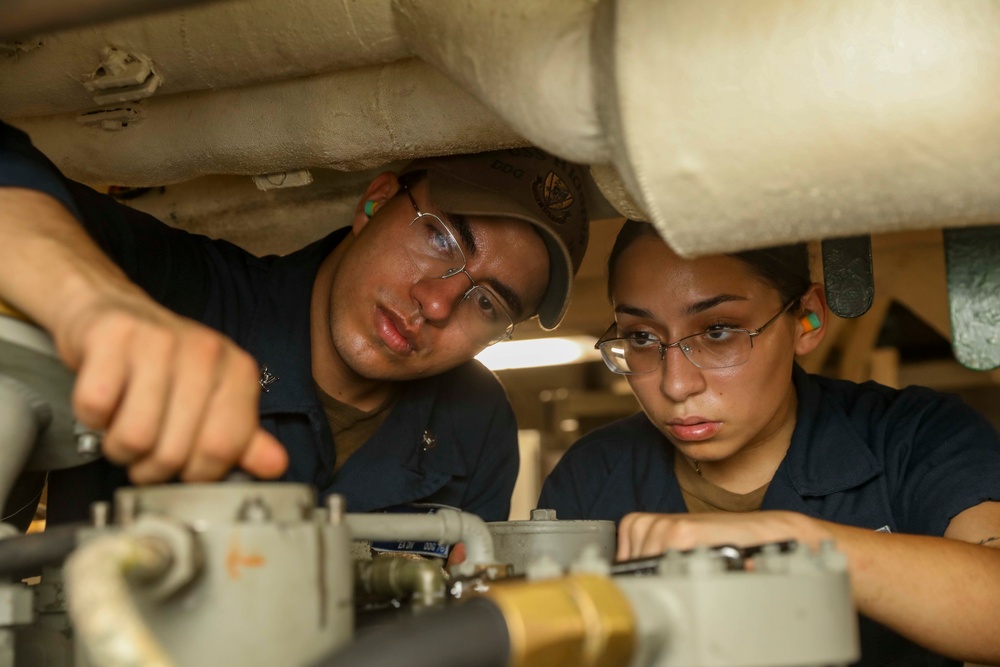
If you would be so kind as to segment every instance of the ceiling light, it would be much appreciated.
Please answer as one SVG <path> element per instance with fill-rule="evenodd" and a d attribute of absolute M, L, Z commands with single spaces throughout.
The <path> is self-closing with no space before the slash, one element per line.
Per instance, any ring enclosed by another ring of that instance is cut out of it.
<path fill-rule="evenodd" d="M 600 352 L 594 348 L 596 338 L 589 336 L 569 336 L 507 341 L 486 348 L 476 358 L 493 371 L 501 370 L 550 366 L 586 362 L 600 359 Z"/>

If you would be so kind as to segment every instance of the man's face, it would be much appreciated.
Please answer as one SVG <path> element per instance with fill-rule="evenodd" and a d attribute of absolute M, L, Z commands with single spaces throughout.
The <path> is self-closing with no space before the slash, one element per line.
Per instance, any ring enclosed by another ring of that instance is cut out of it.
<path fill-rule="evenodd" d="M 350 371 L 364 378 L 378 380 L 405 380 L 437 374 L 473 358 L 488 342 L 470 334 L 470 326 L 463 324 L 457 310 L 472 284 L 464 272 L 444 279 L 436 268 L 429 268 L 417 257 L 414 249 L 427 242 L 420 225 L 411 225 L 416 213 L 406 192 L 394 192 L 371 218 L 356 222 L 352 238 L 337 267 L 331 291 L 329 328 L 334 352 Z M 441 217 L 454 231 L 466 259 L 466 270 L 476 284 L 487 285 L 493 294 L 499 295 L 515 323 L 535 314 L 548 281 L 548 255 L 542 239 L 528 222 L 505 218 L 448 215 L 434 205 L 424 180 L 411 188 L 411 193 L 420 211 Z"/>

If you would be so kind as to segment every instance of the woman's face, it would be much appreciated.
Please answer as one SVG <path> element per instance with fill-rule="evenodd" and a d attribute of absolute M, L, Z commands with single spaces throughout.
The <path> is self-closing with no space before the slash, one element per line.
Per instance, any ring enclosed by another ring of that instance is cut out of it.
<path fill-rule="evenodd" d="M 658 370 L 642 375 L 626 376 L 647 417 L 688 458 L 699 461 L 723 461 L 748 448 L 765 447 L 794 423 L 795 397 L 791 377 L 795 354 L 802 353 L 802 329 L 793 311 L 781 315 L 755 339 L 747 363 L 729 368 L 703 369 L 695 367 L 677 346 L 667 349 Z M 678 257 L 656 236 L 639 237 L 621 256 L 616 264 L 612 298 L 620 337 L 651 335 L 666 344 L 699 332 L 731 328 L 756 330 L 781 311 L 785 304 L 778 291 L 759 278 L 746 263 L 728 256 L 713 256 L 688 260 Z"/>

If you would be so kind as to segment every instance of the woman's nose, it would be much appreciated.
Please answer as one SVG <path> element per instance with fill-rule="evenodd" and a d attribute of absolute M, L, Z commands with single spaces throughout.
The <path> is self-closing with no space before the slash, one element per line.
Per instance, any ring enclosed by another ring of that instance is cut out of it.
<path fill-rule="evenodd" d="M 704 389 L 705 384 L 703 372 L 689 360 L 679 346 L 665 348 L 660 370 L 661 374 L 660 389 L 663 395 L 676 402 L 681 402 L 689 396 L 695 394 Z"/>

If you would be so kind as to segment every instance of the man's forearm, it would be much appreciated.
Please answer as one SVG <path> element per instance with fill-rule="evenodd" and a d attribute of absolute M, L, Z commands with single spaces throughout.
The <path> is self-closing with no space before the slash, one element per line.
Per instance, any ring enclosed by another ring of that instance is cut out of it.
<path fill-rule="evenodd" d="M 221 333 L 166 309 L 133 283 L 100 249 L 70 213 L 55 199 L 32 190 L 0 188 L 0 298 L 51 332 L 63 361 L 77 373 L 72 399 L 74 413 L 83 425 L 103 431 L 102 451 L 112 462 L 128 466 L 131 479 L 137 483 L 163 482 L 179 474 L 184 481 L 218 480 L 235 464 L 260 477 L 274 478 L 287 467 L 287 454 L 278 442 L 260 427 L 258 415 L 259 390 L 256 360 Z"/>
<path fill-rule="evenodd" d="M 74 217 L 55 199 L 43 193 L 20 188 L 0 188 L 0 298 L 25 314 L 58 337 L 61 328 L 80 310 L 85 307 L 103 292 L 113 291 L 138 295 L 142 293 L 100 249 Z"/>

